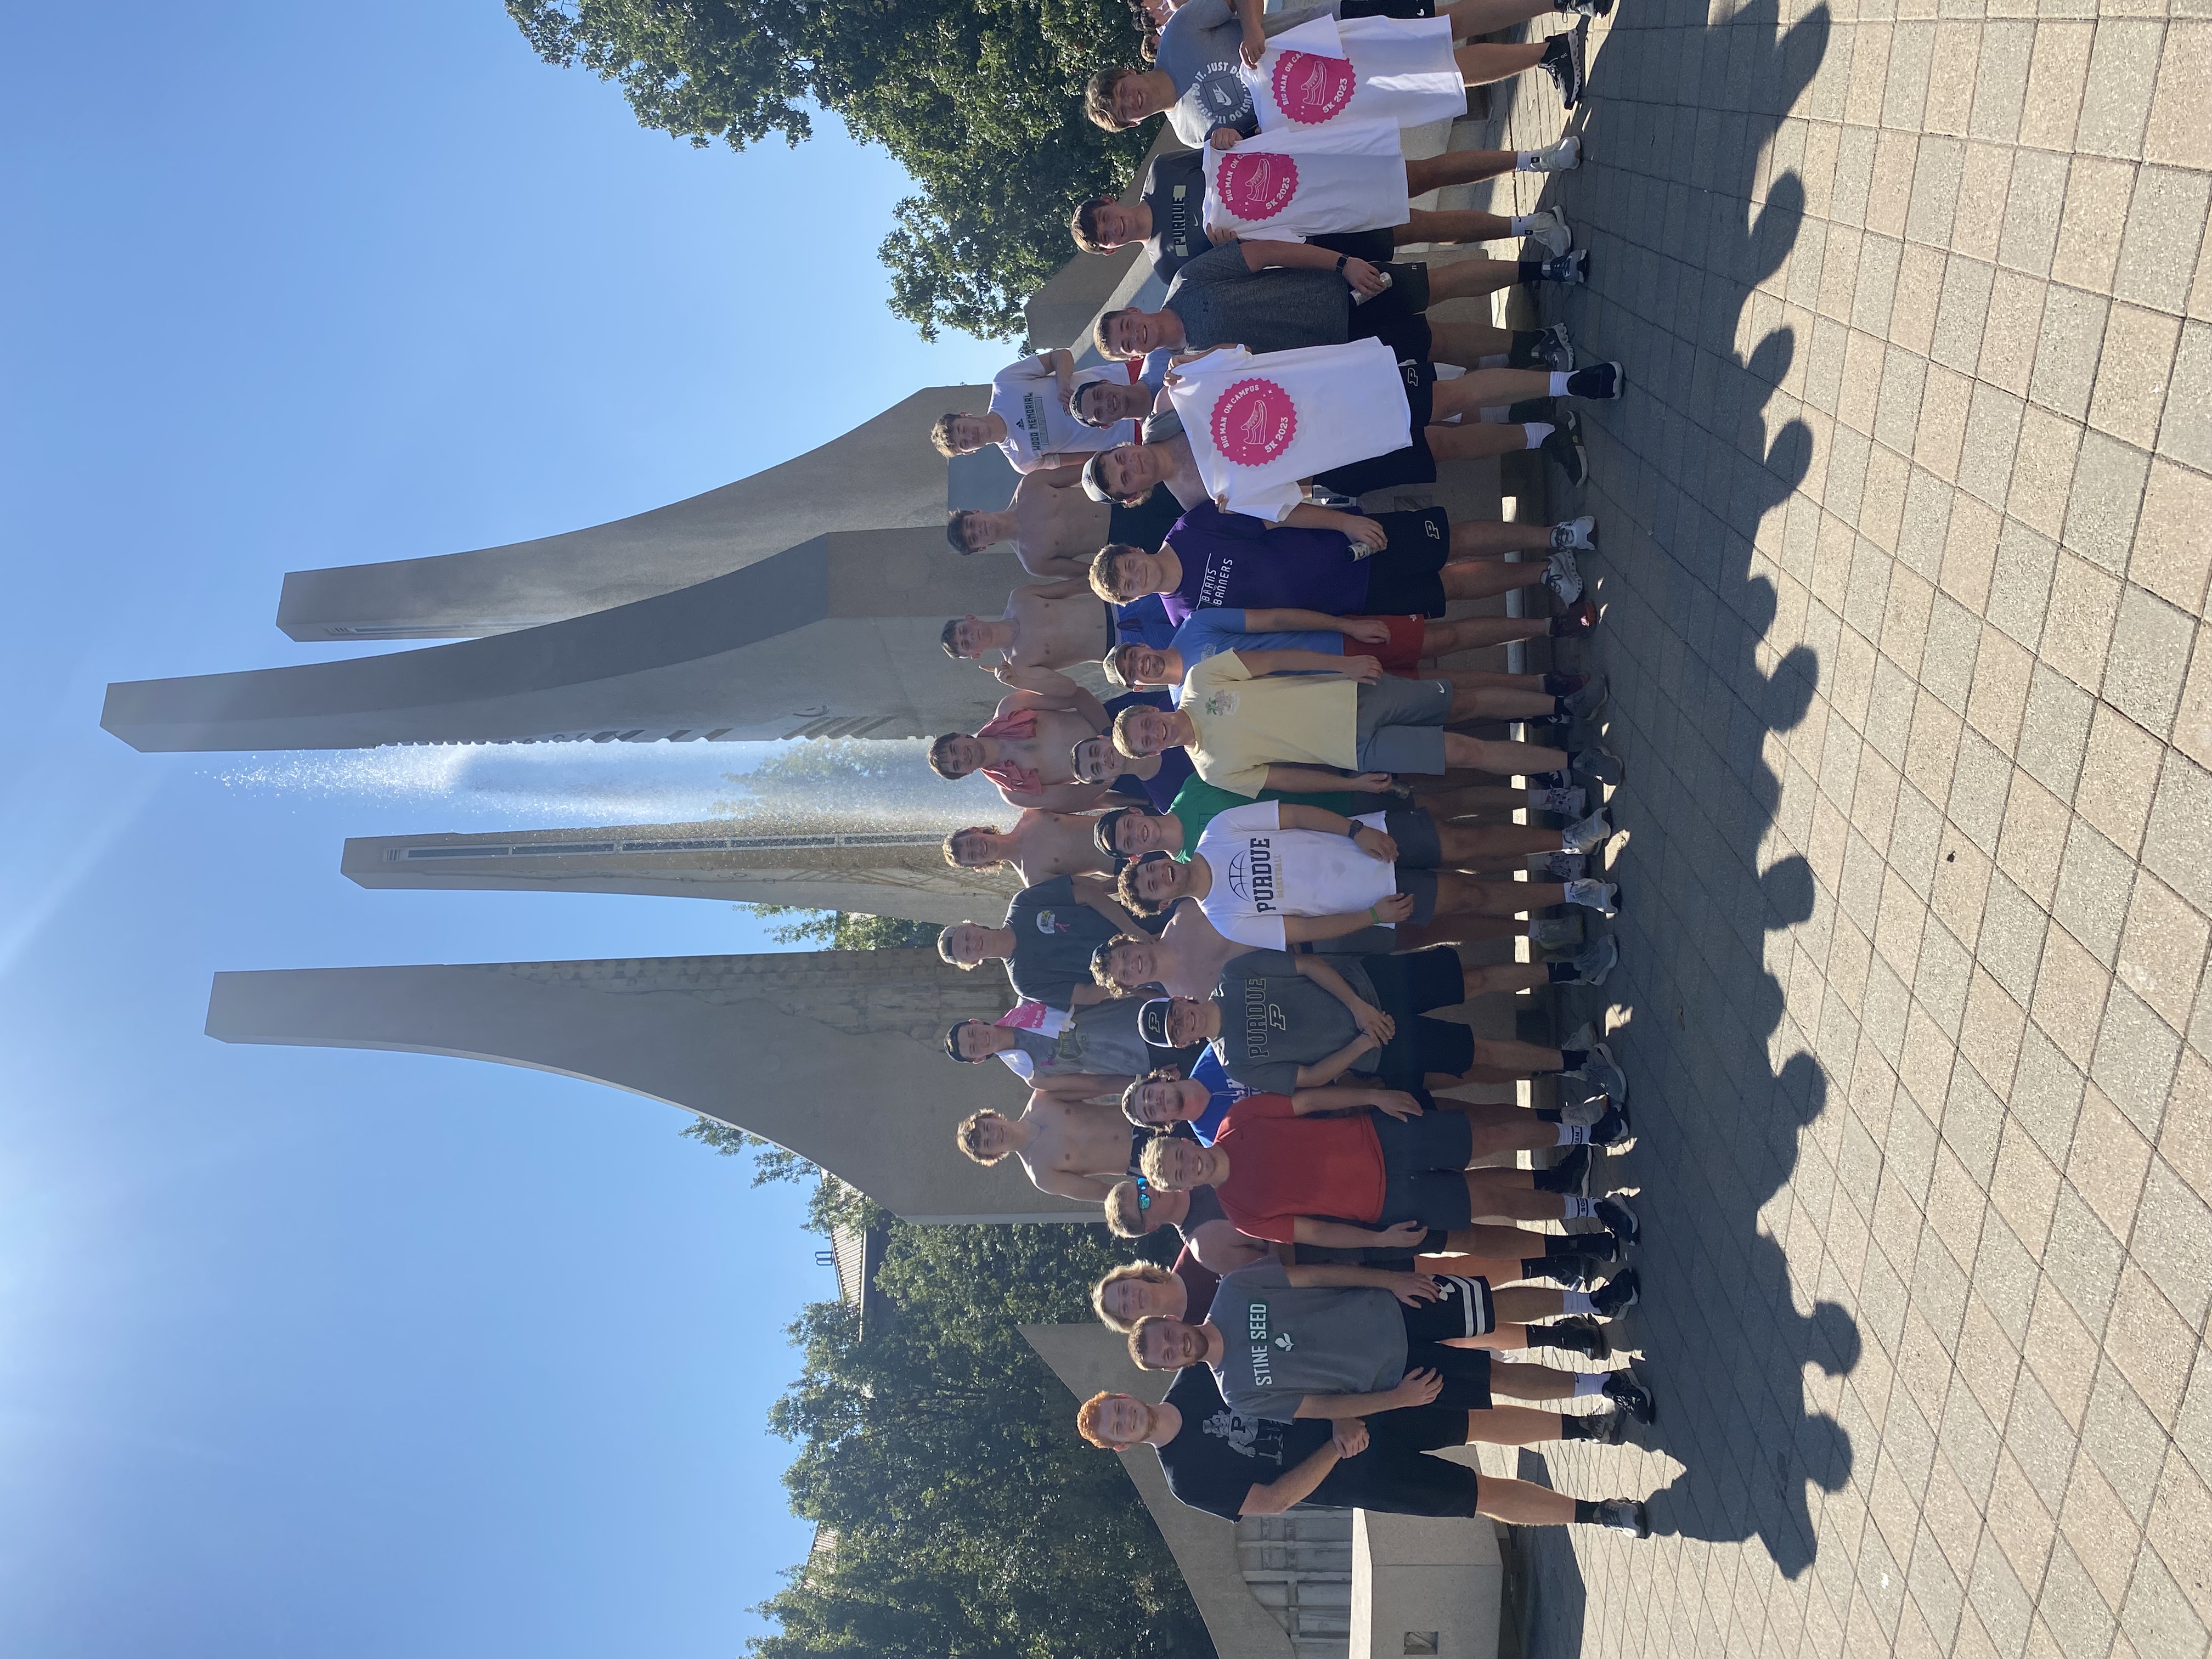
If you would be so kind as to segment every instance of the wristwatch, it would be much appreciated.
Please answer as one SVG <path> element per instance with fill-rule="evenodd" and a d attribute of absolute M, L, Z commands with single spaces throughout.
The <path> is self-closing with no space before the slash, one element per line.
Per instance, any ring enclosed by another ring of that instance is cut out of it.
<path fill-rule="evenodd" d="M 1342 274 L 1346 267 L 1349 256 L 1340 254 L 1334 266 L 1334 271 L 1338 274 Z"/>
<path fill-rule="evenodd" d="M 1359 823 L 1356 818 L 1349 821 L 1346 835 L 1348 838 L 1356 842 L 1358 834 L 1364 829 L 1369 827 Z"/>

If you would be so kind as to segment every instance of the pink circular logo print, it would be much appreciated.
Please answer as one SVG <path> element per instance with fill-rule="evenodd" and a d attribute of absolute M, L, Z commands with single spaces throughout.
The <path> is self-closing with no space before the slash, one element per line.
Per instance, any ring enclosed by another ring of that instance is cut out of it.
<path fill-rule="evenodd" d="M 1289 155 L 1238 152 L 1224 156 L 1217 167 L 1215 186 L 1219 200 L 1231 215 L 1247 222 L 1267 220 L 1280 213 L 1291 202 L 1298 185 L 1298 169 Z"/>
<path fill-rule="evenodd" d="M 1266 465 L 1281 455 L 1295 437 L 1297 422 L 1294 404 L 1287 392 L 1274 381 L 1261 377 L 1236 381 L 1218 397 L 1209 419 L 1210 435 L 1217 450 L 1232 464 L 1252 467 Z"/>
<path fill-rule="evenodd" d="M 1281 53 L 1273 72 L 1271 90 L 1277 106 L 1289 120 L 1302 125 L 1322 125 L 1342 112 L 1353 96 L 1358 82 L 1353 66 L 1347 59 L 1290 51 Z"/>

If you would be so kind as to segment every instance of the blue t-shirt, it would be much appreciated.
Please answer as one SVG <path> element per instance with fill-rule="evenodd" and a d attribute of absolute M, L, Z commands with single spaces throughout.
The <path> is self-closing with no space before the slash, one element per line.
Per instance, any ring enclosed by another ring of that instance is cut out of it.
<path fill-rule="evenodd" d="M 1188 1072 L 1189 1078 L 1207 1086 L 1211 1098 L 1206 1110 L 1188 1125 L 1201 1142 L 1211 1145 L 1230 1107 L 1247 1095 L 1256 1091 L 1231 1079 L 1222 1067 L 1220 1060 L 1209 1046 Z"/>
<path fill-rule="evenodd" d="M 1252 515 L 1225 513 L 1209 500 L 1190 509 L 1167 532 L 1164 540 L 1182 561 L 1182 578 L 1176 589 L 1164 595 L 1168 617 L 1180 624 L 1194 611 L 1210 607 L 1247 609 L 1291 608 L 1340 616 L 1364 614 L 1369 584 L 1369 566 L 1352 555 L 1349 538 L 1338 530 L 1273 526 Z"/>
<path fill-rule="evenodd" d="M 1167 617 L 1162 595 L 1147 594 L 1129 605 L 1113 607 L 1117 643 L 1137 642 L 1158 650 L 1170 646 L 1176 626 Z"/>
<path fill-rule="evenodd" d="M 1297 630 L 1257 634 L 1248 629 L 1245 609 L 1231 607 L 1210 607 L 1194 611 L 1176 630 L 1170 646 L 1180 653 L 1186 670 L 1222 651 L 1274 651 L 1299 650 L 1343 655 L 1344 635 L 1333 630 Z"/>

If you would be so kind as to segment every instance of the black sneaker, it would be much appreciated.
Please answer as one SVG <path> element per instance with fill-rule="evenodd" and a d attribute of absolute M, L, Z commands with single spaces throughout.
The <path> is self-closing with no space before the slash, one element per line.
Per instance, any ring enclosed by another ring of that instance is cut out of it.
<path fill-rule="evenodd" d="M 1613 1498 L 1596 1502 L 1594 1524 L 1629 1533 L 1639 1539 L 1649 1539 L 1650 1533 L 1646 1506 L 1643 1502 L 1624 1498 Z"/>
<path fill-rule="evenodd" d="M 1588 1141 L 1591 1146 L 1613 1148 L 1633 1139 L 1632 1125 L 1626 1107 L 1619 1103 L 1608 1103 L 1607 1110 L 1589 1130 Z"/>
<path fill-rule="evenodd" d="M 1549 1279 L 1566 1289 L 1576 1290 L 1593 1289 L 1601 1279 L 1601 1269 L 1610 1264 L 1613 1256 L 1579 1255 L 1547 1258 L 1540 1277 Z M 1611 1235 L 1601 1233 L 1590 1236 L 1594 1241 L 1610 1241 Z"/>
<path fill-rule="evenodd" d="M 1576 412 L 1569 410 L 1563 414 L 1552 433 L 1544 439 L 1540 447 L 1544 453 L 1562 469 L 1570 485 L 1580 485 L 1587 481 L 1588 467 L 1579 418 Z"/>
<path fill-rule="evenodd" d="M 1549 631 L 1551 637 L 1574 637 L 1593 631 L 1599 620 L 1599 612 L 1594 603 L 1585 598 L 1552 620 Z M 1559 436 L 1556 432 L 1544 441 L 1546 453 L 1552 453 L 1551 447 Z M 1579 447 L 1575 453 L 1579 459 Z"/>
<path fill-rule="evenodd" d="M 1613 1319 L 1636 1305 L 1639 1300 L 1640 1279 L 1637 1270 L 1630 1268 L 1615 1275 L 1591 1295 L 1592 1306 L 1599 1315 L 1607 1319 Z"/>
<path fill-rule="evenodd" d="M 1534 1172 L 1535 1190 L 1587 1198 L 1592 1161 L 1589 1146 L 1577 1146 L 1568 1156 L 1552 1166 Z"/>
<path fill-rule="evenodd" d="M 1611 1372 L 1602 1388 L 1603 1395 L 1633 1416 L 1638 1425 L 1649 1425 L 1656 1419 L 1656 1402 L 1650 1392 L 1631 1367 Z"/>
<path fill-rule="evenodd" d="M 1571 31 L 1552 35 L 1537 65 L 1552 77 L 1566 109 L 1574 109 L 1583 93 L 1585 77 L 1584 34 L 1587 26 L 1585 22 Z"/>
<path fill-rule="evenodd" d="M 1566 383 L 1567 395 L 1586 400 L 1612 400 L 1619 398 L 1625 385 L 1625 370 L 1619 362 L 1610 362 L 1587 367 L 1571 374 Z"/>
<path fill-rule="evenodd" d="M 1539 281 L 1569 285 L 1583 285 L 1587 283 L 1589 258 L 1588 249 L 1581 249 L 1541 261 L 1538 265 Z"/>
<path fill-rule="evenodd" d="M 1554 373 L 1571 372 L 1575 368 L 1573 343 L 1566 324 L 1550 325 L 1538 334 L 1535 352 Z"/>
<path fill-rule="evenodd" d="M 1530 1346 L 1547 1346 L 1570 1352 L 1594 1360 L 1609 1359 L 1613 1351 L 1602 1325 L 1589 1316 L 1579 1315 L 1565 1317 L 1547 1324 L 1529 1326 Z"/>
<path fill-rule="evenodd" d="M 1638 1219 L 1626 1200 L 1618 1195 L 1609 1195 L 1596 1200 L 1593 1207 L 1593 1213 L 1604 1227 L 1625 1245 L 1636 1243 L 1640 1230 Z"/>

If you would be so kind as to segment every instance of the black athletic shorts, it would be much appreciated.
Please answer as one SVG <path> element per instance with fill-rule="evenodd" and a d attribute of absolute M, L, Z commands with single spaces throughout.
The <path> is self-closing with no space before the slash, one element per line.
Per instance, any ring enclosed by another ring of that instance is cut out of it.
<path fill-rule="evenodd" d="M 1411 442 L 1398 449 L 1315 474 L 1316 482 L 1340 494 L 1357 497 L 1375 490 L 1436 481 L 1436 462 L 1425 437 L 1433 410 L 1434 364 L 1424 357 L 1402 359 L 1399 367 L 1407 400 Z M 1370 614 L 1391 615 L 1401 608 L 1375 604 L 1370 598 L 1368 608 Z"/>
<path fill-rule="evenodd" d="M 1399 358 L 1425 362 L 1431 356 L 1431 330 L 1425 314 L 1431 303 L 1429 271 L 1426 263 L 1392 263 L 1386 265 L 1393 282 L 1384 291 L 1351 307 L 1346 339 L 1373 337 L 1384 341 Z"/>
<path fill-rule="evenodd" d="M 1429 1009 L 1457 1006 L 1465 1000 L 1462 965 L 1455 951 L 1444 945 L 1403 954 L 1367 957 L 1361 960 L 1375 988 L 1376 1005 L 1396 1020 L 1396 1031 L 1382 1050 L 1376 1076 L 1384 1087 L 1403 1090 L 1419 1088 L 1430 1072 L 1462 1075 L 1474 1064 L 1472 1029 L 1461 1023 L 1426 1018 Z"/>
<path fill-rule="evenodd" d="M 1464 1410 L 1433 1405 L 1374 1414 L 1364 1419 L 1370 1435 L 1368 1448 L 1352 1458 L 1340 1460 L 1306 1503 L 1317 1505 L 1362 1508 L 1379 1512 L 1428 1516 L 1470 1516 L 1478 1513 L 1479 1479 L 1474 1468 L 1427 1454 L 1467 1442 L 1468 1424 Z"/>
<path fill-rule="evenodd" d="M 1394 231 L 1389 228 L 1360 231 L 1338 233 L 1306 238 L 1310 245 L 1380 266 L 1389 266 L 1395 246 Z"/>
<path fill-rule="evenodd" d="M 1385 810 L 1385 831 L 1397 842 L 1397 890 L 1413 898 L 1414 908 L 1410 921 L 1423 925 L 1434 919 L 1438 891 L 1437 869 L 1442 861 L 1440 842 L 1432 815 L 1425 808 Z"/>
<path fill-rule="evenodd" d="M 1384 1185 L 1381 1208 L 1374 1224 L 1386 1226 L 1416 1219 L 1430 1229 L 1463 1229 L 1472 1223 L 1471 1199 L 1462 1173 L 1473 1158 L 1472 1122 L 1464 1114 L 1447 1109 L 1429 1111 L 1402 1121 L 1376 1112 L 1371 1123 L 1381 1149 Z"/>
<path fill-rule="evenodd" d="M 1388 537 L 1388 546 L 1366 558 L 1369 586 L 1362 615 L 1388 617 L 1407 616 L 1443 618 L 1449 606 L 1440 576 L 1450 550 L 1450 522 L 1445 508 L 1431 507 L 1425 509 L 1385 512 L 1372 515 Z"/>

